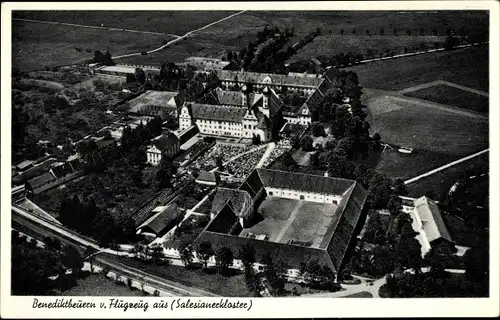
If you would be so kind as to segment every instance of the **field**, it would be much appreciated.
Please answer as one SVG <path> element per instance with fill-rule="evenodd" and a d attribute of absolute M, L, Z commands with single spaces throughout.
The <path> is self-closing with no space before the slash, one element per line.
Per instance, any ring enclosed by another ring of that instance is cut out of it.
<path fill-rule="evenodd" d="M 390 90 L 395 91 L 422 84 L 438 80 L 448 81 L 483 91 L 488 92 L 489 88 L 489 69 L 488 47 L 477 47 L 471 48 L 460 49 L 453 51 L 442 52 L 382 61 L 355 66 L 347 69 L 356 72 L 359 78 L 360 84 L 364 87 L 385 90 Z"/>
<path fill-rule="evenodd" d="M 78 284 L 70 289 L 61 293 L 62 296 L 145 296 L 142 292 L 138 290 L 130 290 L 127 286 L 115 284 L 112 280 L 106 278 L 101 274 L 96 275 L 88 275 L 87 277 L 78 280 Z"/>
<path fill-rule="evenodd" d="M 113 55 L 136 52 L 161 46 L 165 40 L 164 36 L 123 32 L 109 32 L 105 30 L 90 29 L 61 25 L 54 25 L 17 21 L 12 22 L 12 46 L 13 66 L 18 67 L 21 72 L 44 69 L 46 67 L 59 66 L 84 61 L 93 58 L 94 50 L 108 51 Z M 74 48 L 83 49 L 79 52 Z"/>
<path fill-rule="evenodd" d="M 319 35 L 310 43 L 300 50 L 290 59 L 286 62 L 291 63 L 301 60 L 314 58 L 320 56 L 325 56 L 330 57 L 340 53 L 345 53 L 350 52 L 363 54 L 365 58 L 370 58 L 366 51 L 370 50 L 375 57 L 382 54 L 387 50 L 393 52 L 403 54 L 406 47 L 410 51 L 419 48 L 420 44 L 425 44 L 427 48 L 434 49 L 436 43 L 442 44 L 446 38 L 442 36 L 416 36 L 400 35 L 396 36 L 390 35 L 373 35 L 369 36 L 365 34 L 360 34 L 356 35 L 348 34 L 341 35 L 335 34 Z"/>
<path fill-rule="evenodd" d="M 414 148 L 414 152 L 410 154 L 402 154 L 396 151 L 386 150 L 382 155 L 378 165 L 377 170 L 394 177 L 407 179 L 462 157 L 484 149 L 488 147 L 488 119 L 475 118 L 460 114 L 416 104 L 411 101 L 399 101 L 387 98 L 371 100 L 370 108 L 373 115 L 373 120 L 382 138 L 383 142 L 398 146 L 404 146 Z"/>
<path fill-rule="evenodd" d="M 13 14 L 13 18 L 63 22 L 68 23 L 96 26 L 103 24 L 107 27 L 123 28 L 137 30 L 182 35 L 189 31 L 196 29 L 237 12 L 233 11 L 18 11 Z"/>
<path fill-rule="evenodd" d="M 414 182 L 406 186 L 410 196 L 417 197 L 423 196 L 426 192 L 431 191 L 435 196 L 435 200 L 441 201 L 445 200 L 447 194 L 450 189 L 457 180 L 462 177 L 463 174 L 471 165 L 479 163 L 486 163 L 484 169 L 486 173 L 488 170 L 488 153 L 485 153 L 475 158 L 461 163 Z"/>
<path fill-rule="evenodd" d="M 483 113 L 487 113 L 489 100 L 487 96 L 482 95 L 446 85 L 435 85 L 427 88 L 405 93 L 406 96 L 422 99 L 438 103 L 449 105 L 463 109 L 467 109 Z"/>

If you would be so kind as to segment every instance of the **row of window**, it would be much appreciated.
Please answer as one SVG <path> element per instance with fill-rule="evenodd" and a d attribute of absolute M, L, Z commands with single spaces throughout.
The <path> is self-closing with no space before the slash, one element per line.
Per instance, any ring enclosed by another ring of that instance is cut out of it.
<path fill-rule="evenodd" d="M 300 195 L 299 198 L 300 200 L 304 200 L 305 198 L 305 196 L 304 195 Z M 271 191 L 269 191 L 268 194 L 272 196 L 274 193 Z M 337 204 L 337 200 L 333 200 L 332 202 L 333 204 Z M 281 195 L 286 195 L 286 192 L 282 192 Z M 290 192 L 287 193 L 289 194 L 287 195 L 292 196 L 292 193 Z M 317 199 L 317 197 L 315 196 L 311 197 L 314 199 Z M 299 194 L 295 193 L 294 196 L 296 196 Z"/>

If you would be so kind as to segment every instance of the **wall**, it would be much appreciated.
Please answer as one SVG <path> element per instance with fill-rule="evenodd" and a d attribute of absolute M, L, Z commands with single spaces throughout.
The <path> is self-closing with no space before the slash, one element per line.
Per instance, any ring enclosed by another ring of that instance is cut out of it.
<path fill-rule="evenodd" d="M 294 190 L 283 189 L 279 188 L 265 187 L 266 193 L 271 196 L 281 197 L 283 198 L 299 200 L 301 195 L 303 195 L 305 200 L 312 202 L 321 203 L 335 203 L 339 203 L 342 198 L 342 195 L 330 195 L 318 193 L 306 192 Z"/>

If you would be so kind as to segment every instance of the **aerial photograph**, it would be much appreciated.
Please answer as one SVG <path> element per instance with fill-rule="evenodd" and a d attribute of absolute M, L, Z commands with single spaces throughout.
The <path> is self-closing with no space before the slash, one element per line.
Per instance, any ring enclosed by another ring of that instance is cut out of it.
<path fill-rule="evenodd" d="M 164 297 L 445 298 L 490 297 L 489 101 L 490 10 L 326 11 L 179 11 L 145 11 L 13 10 L 11 21 L 11 186 L 11 296 Z"/>

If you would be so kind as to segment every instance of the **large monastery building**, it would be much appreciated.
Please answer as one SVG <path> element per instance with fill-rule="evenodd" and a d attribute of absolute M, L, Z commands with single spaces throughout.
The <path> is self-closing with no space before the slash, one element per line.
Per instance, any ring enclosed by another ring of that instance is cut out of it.
<path fill-rule="evenodd" d="M 261 262 L 265 255 L 270 254 L 275 261 L 280 261 L 292 269 L 299 269 L 302 262 L 316 260 L 321 265 L 326 266 L 337 272 L 346 264 L 349 251 L 352 247 L 363 223 L 365 212 L 363 208 L 367 195 L 365 190 L 356 181 L 297 173 L 264 169 L 255 169 L 237 190 L 219 187 L 212 203 L 212 220 L 195 241 L 195 246 L 207 241 L 216 247 L 226 246 L 237 253 L 244 244 L 251 244 L 255 249 L 257 262 Z"/>

